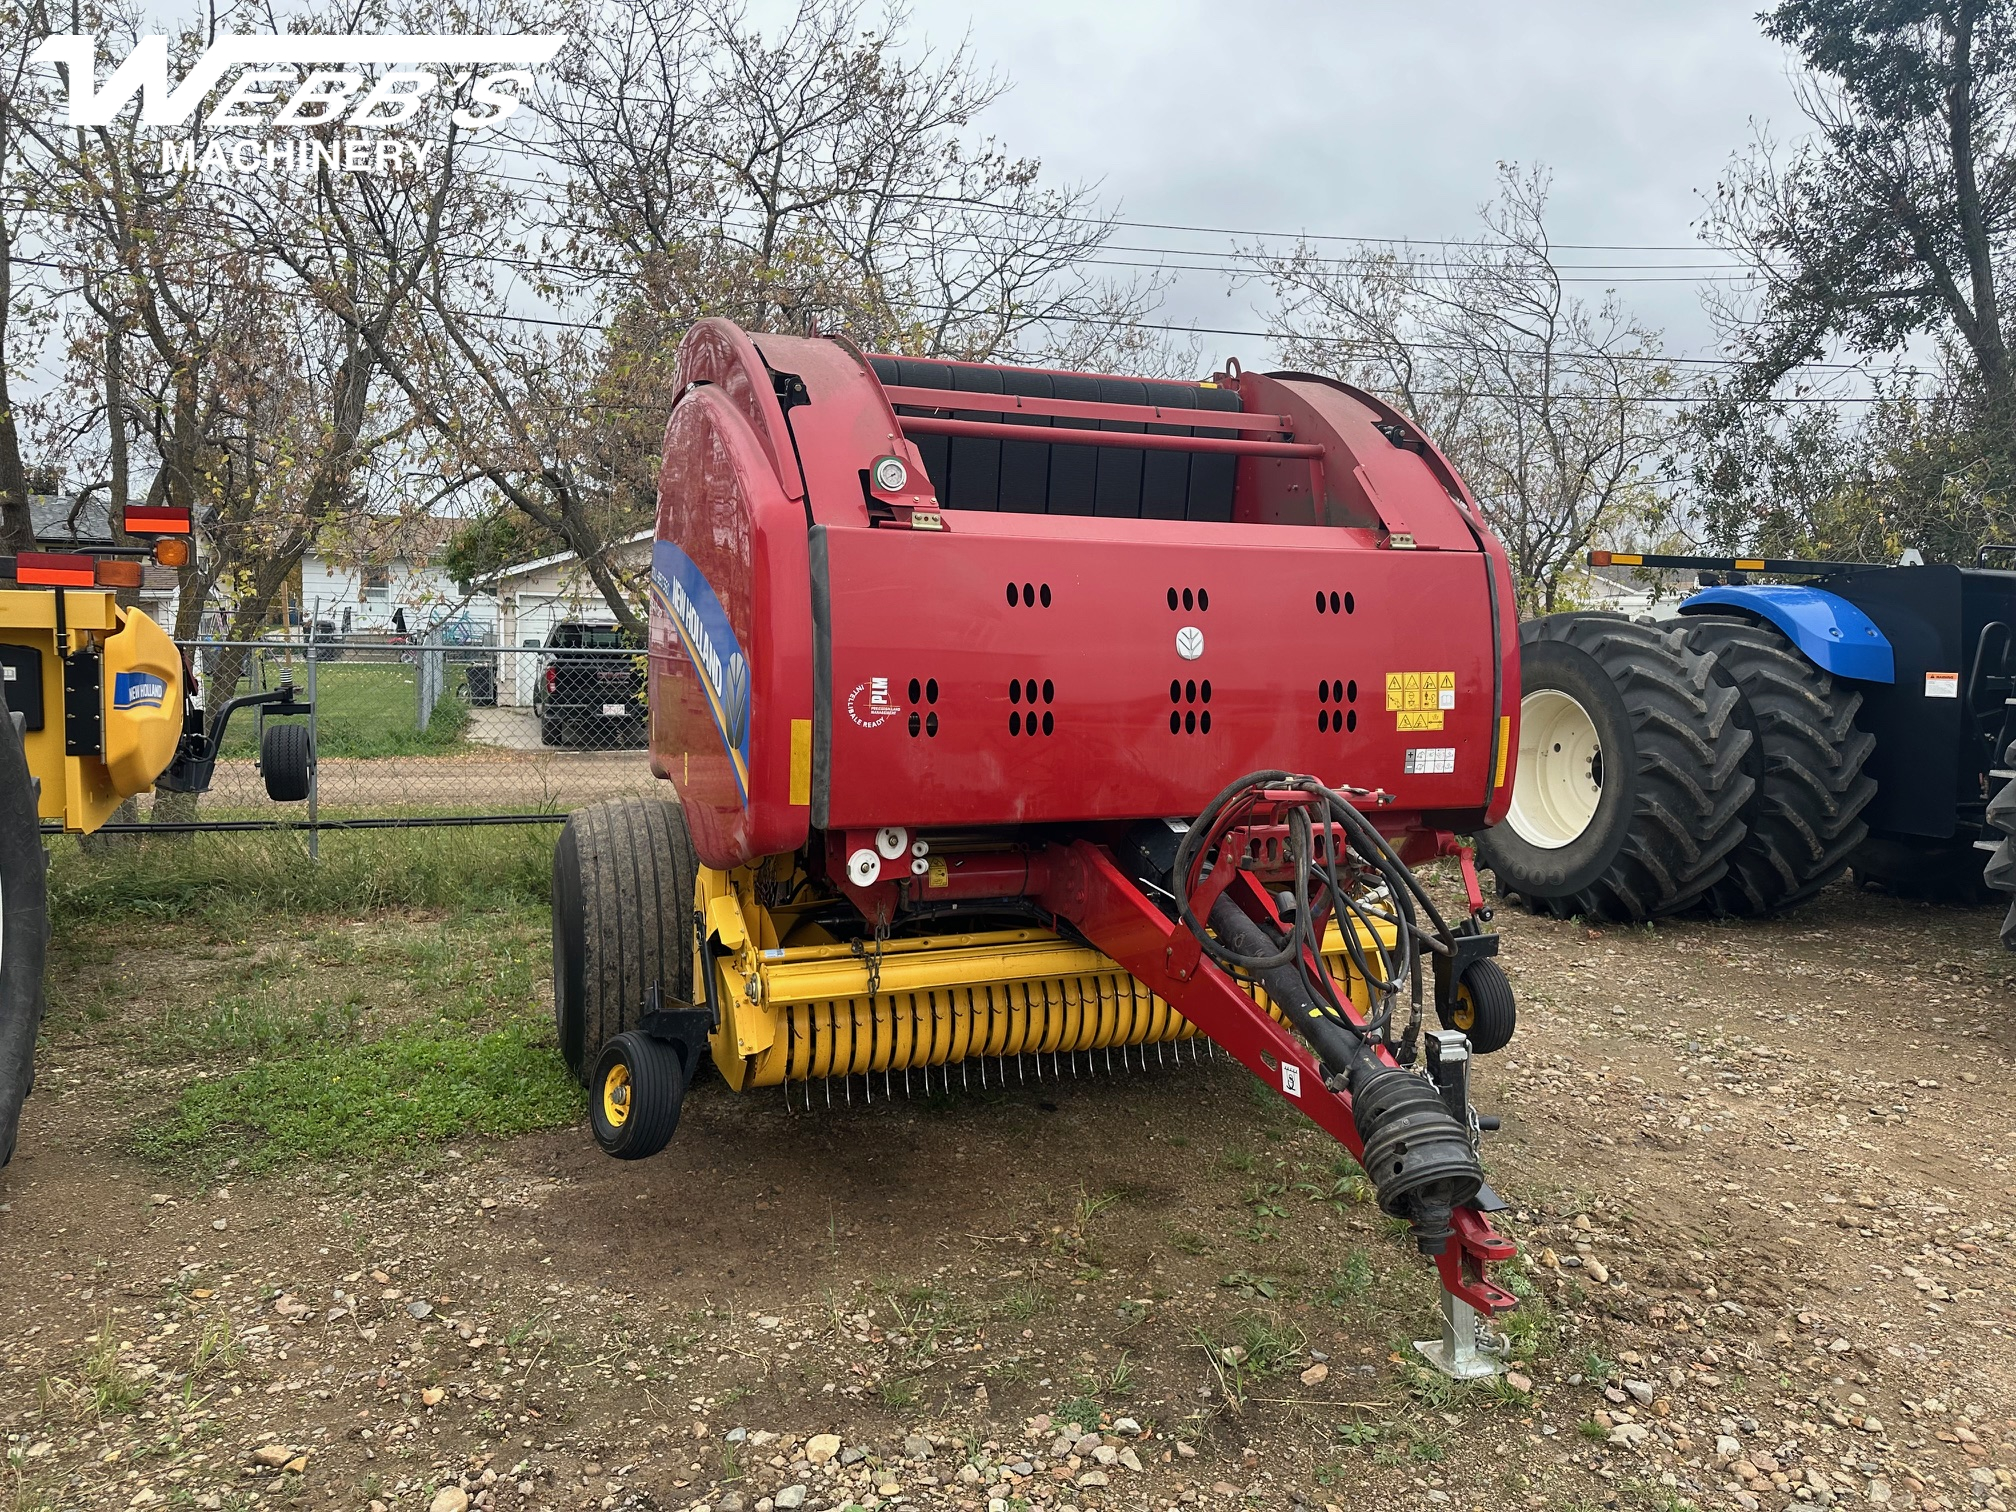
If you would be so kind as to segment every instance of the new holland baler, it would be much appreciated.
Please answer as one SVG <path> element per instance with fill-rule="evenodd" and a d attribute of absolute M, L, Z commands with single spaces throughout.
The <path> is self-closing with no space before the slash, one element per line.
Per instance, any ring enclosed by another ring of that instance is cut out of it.
<path fill-rule="evenodd" d="M 685 338 L 664 449 L 650 587 L 651 763 L 673 794 L 599 805 L 572 816 L 555 851 L 555 1008 L 564 1056 L 589 1088 L 592 1125 L 605 1150 L 634 1158 L 663 1148 L 704 1056 L 732 1089 L 817 1084 L 880 1095 L 922 1078 L 1023 1078 L 1172 1057 L 1206 1035 L 1348 1147 L 1441 1269 L 1452 1323 L 1440 1363 L 1476 1371 L 1466 1310 L 1510 1306 L 1485 1269 L 1512 1250 L 1490 1227 L 1468 1092 L 1469 1055 L 1508 1040 L 1515 1012 L 1462 833 L 1503 815 L 1518 698 L 1517 635 L 1507 560 L 1457 475 L 1410 421 L 1368 394 L 1317 376 L 1227 371 L 1198 384 L 865 355 L 843 339 L 755 335 L 710 319 Z M 1451 925 L 1408 869 L 1439 854 L 1458 857 L 1470 911 Z"/>

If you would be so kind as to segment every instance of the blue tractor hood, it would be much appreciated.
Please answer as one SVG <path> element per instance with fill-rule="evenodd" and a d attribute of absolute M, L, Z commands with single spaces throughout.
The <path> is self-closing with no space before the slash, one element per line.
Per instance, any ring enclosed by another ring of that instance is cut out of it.
<path fill-rule="evenodd" d="M 1874 683 L 1892 684 L 1895 678 L 1893 649 L 1889 640 L 1862 610 L 1836 594 L 1808 586 L 1767 584 L 1709 588 L 1690 596 L 1680 606 L 1681 615 L 1731 611 L 1767 621 L 1785 634 L 1802 654 L 1831 675 Z"/>

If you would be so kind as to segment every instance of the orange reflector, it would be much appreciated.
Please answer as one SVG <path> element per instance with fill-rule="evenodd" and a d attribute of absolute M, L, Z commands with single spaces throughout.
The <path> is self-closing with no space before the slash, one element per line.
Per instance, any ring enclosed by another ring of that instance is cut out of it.
<path fill-rule="evenodd" d="M 142 585 L 144 578 L 143 564 L 137 560 L 125 559 L 100 559 L 95 562 L 95 579 L 99 586 L 118 588 L 136 588 Z"/>
<path fill-rule="evenodd" d="M 1602 567 L 1612 565 L 1613 555 L 1610 551 L 1597 550 L 1590 552 L 1588 561 L 1591 566 Z"/>
<path fill-rule="evenodd" d="M 68 587 L 93 587 L 97 583 L 93 558 L 85 555 L 42 553 L 23 553 L 16 557 L 16 582 L 25 585 Z"/>
<path fill-rule="evenodd" d="M 190 511 L 185 508 L 129 505 L 125 512 L 125 528 L 129 534 L 188 535 L 192 530 Z"/>
<path fill-rule="evenodd" d="M 187 539 L 169 537 L 157 540 L 152 549 L 153 560 L 162 567 L 179 568 L 189 563 L 191 552 L 190 543 Z"/>
<path fill-rule="evenodd" d="M 1764 570 L 1766 564 L 1764 559 L 1735 559 L 1734 566 L 1736 570 L 1759 571 Z"/>

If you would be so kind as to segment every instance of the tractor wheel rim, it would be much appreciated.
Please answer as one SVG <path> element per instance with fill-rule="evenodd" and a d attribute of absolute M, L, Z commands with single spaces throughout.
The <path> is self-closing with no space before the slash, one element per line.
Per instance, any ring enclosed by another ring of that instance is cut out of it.
<path fill-rule="evenodd" d="M 1550 689 L 1526 694 L 1521 701 L 1521 730 L 1512 802 L 1506 819 L 1517 836 L 1539 849 L 1559 849 L 1576 841 L 1589 827 L 1601 800 L 1605 756 L 1592 718 L 1578 701 L 1564 692 Z"/>
<path fill-rule="evenodd" d="M 631 1078 L 626 1066 L 619 1064 L 610 1069 L 605 1077 L 602 1092 L 602 1100 L 605 1119 L 612 1128 L 621 1128 L 627 1120 L 631 1103 Z"/>

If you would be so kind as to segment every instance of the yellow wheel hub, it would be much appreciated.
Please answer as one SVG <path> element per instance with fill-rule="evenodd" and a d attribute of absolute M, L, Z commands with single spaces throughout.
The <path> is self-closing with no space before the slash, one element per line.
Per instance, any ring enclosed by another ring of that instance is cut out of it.
<path fill-rule="evenodd" d="M 1459 986 L 1452 1014 L 1454 1027 L 1468 1034 L 1474 1029 L 1476 1021 L 1476 1010 L 1474 998 L 1468 986 Z"/>
<path fill-rule="evenodd" d="M 631 1078 L 627 1066 L 619 1063 L 611 1068 L 605 1077 L 602 1093 L 603 1108 L 606 1122 L 613 1128 L 621 1128 L 627 1120 L 631 1102 Z"/>

